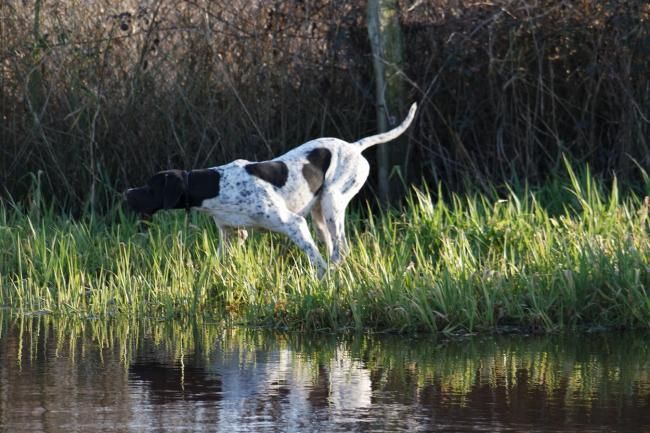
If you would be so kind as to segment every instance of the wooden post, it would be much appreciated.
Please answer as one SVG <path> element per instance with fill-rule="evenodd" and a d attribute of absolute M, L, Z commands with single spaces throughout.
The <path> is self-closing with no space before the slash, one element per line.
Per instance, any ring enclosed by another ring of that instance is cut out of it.
<path fill-rule="evenodd" d="M 403 111 L 402 107 L 403 83 L 399 75 L 403 60 L 403 51 L 401 34 L 399 22 L 399 4 L 397 0 L 368 0 L 367 13 L 367 20 L 368 32 L 372 53 L 376 95 L 376 111 L 378 132 L 384 132 L 394 127 Z M 377 150 L 378 174 L 378 188 L 380 200 L 384 206 L 403 195 L 403 186 L 400 178 L 390 178 L 393 167 L 398 166 L 403 176 L 406 165 L 405 156 L 408 152 L 396 143 L 379 144 Z"/>

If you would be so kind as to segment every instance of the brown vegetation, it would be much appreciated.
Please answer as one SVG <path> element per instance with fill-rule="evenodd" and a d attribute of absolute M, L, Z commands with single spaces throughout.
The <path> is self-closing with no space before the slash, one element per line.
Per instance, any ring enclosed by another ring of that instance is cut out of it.
<path fill-rule="evenodd" d="M 89 0 L 62 2 L 3 2 L 0 6 L 0 178 L 3 196 L 25 197 L 37 172 L 44 191 L 72 207 L 101 206 L 113 202 L 124 185 L 140 182 L 152 171 L 170 167 L 188 168 L 216 165 L 235 158 L 267 159 L 316 136 L 332 135 L 351 140 L 374 132 L 374 82 L 365 19 L 365 2 L 302 0 L 248 2 L 244 0 L 138 1 Z M 596 172 L 633 176 L 636 162 L 646 169 L 650 164 L 649 140 L 650 105 L 650 8 L 646 1 L 428 0 L 401 2 L 405 68 L 401 73 L 409 91 L 405 106 L 412 101 L 420 102 L 419 119 L 408 135 L 413 145 L 406 179 L 460 185 L 466 178 L 502 181 L 516 177 L 538 182 L 562 167 L 562 154 L 590 163 Z"/>

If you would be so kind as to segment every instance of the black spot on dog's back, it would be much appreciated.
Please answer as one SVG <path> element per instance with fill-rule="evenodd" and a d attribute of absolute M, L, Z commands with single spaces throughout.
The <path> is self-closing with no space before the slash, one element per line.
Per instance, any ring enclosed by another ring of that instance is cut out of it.
<path fill-rule="evenodd" d="M 188 172 L 187 177 L 187 186 L 188 202 L 190 206 L 200 206 L 203 200 L 218 196 L 220 188 L 220 175 L 216 170 L 208 169 L 199 169 Z"/>
<path fill-rule="evenodd" d="M 302 172 L 308 184 L 311 191 L 316 195 L 319 193 L 324 181 L 326 173 L 331 161 L 331 153 L 328 149 L 322 148 L 315 148 L 307 154 L 307 160 L 310 162 L 303 166 Z"/>
<path fill-rule="evenodd" d="M 249 174 L 260 178 L 261 179 L 266 181 L 279 188 L 285 185 L 288 177 L 288 167 L 284 162 L 276 161 L 272 161 L 266 162 L 248 164 L 244 168 Z"/>

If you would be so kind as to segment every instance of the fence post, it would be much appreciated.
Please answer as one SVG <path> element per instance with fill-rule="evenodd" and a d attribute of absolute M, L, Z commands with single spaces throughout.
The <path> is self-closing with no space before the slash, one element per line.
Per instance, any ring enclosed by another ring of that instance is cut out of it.
<path fill-rule="evenodd" d="M 373 66 L 375 78 L 377 127 L 379 132 L 385 132 L 394 126 L 403 110 L 403 82 L 400 76 L 403 60 L 403 47 L 399 19 L 399 4 L 397 0 L 369 0 L 367 8 L 367 21 L 368 33 L 372 52 Z M 396 167 L 404 177 L 408 152 L 395 143 L 378 145 L 377 152 L 378 174 L 378 188 L 380 202 L 385 206 L 403 195 L 404 191 L 403 181 L 398 176 L 391 177 L 392 172 Z"/>

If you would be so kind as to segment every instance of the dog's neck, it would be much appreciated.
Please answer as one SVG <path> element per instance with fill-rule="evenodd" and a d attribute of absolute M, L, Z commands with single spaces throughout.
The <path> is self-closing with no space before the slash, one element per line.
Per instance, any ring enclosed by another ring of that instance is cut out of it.
<path fill-rule="evenodd" d="M 182 171 L 181 175 L 183 192 L 176 206 L 177 209 L 184 208 L 187 212 L 193 207 L 201 207 L 203 200 L 217 196 L 219 192 L 219 182 L 220 176 L 215 170 L 209 169 L 192 170 Z"/>

